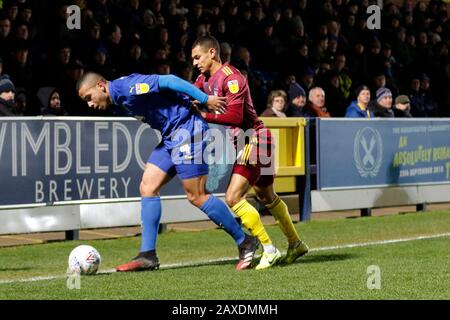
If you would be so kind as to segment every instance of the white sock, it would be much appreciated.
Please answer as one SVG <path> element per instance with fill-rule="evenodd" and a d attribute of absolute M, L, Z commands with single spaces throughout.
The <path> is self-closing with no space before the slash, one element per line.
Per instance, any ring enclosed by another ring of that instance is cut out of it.
<path fill-rule="evenodd" d="M 263 243 L 263 248 L 264 252 L 271 254 L 274 254 L 276 252 L 276 248 L 273 244 L 265 245 Z"/>

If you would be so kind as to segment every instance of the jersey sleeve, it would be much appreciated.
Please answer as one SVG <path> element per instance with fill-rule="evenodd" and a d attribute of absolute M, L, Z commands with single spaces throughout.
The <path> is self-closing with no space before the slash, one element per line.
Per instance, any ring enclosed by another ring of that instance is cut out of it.
<path fill-rule="evenodd" d="M 176 76 L 172 75 L 164 75 L 159 77 L 158 84 L 160 89 L 169 89 L 175 91 L 180 92 L 187 95 L 203 104 L 207 102 L 208 98 L 208 95 L 200 90 L 196 87 L 190 83 Z"/>
<path fill-rule="evenodd" d="M 155 93 L 159 92 L 159 87 L 158 82 L 159 76 L 155 74 L 146 75 L 140 74 L 132 74 L 130 76 L 118 79 L 123 81 L 122 84 L 124 86 L 123 90 L 128 90 L 128 95 L 141 95 L 151 93 Z"/>
<path fill-rule="evenodd" d="M 223 93 L 227 98 L 227 105 L 242 104 L 244 103 L 245 92 L 246 88 L 246 79 L 242 75 L 238 74 L 233 74 L 224 79 L 223 87 Z"/>
<path fill-rule="evenodd" d="M 223 94 L 227 99 L 226 112 L 222 114 L 217 114 L 207 113 L 205 120 L 208 122 L 238 127 L 242 126 L 243 118 L 244 97 L 246 88 L 246 83 L 244 77 L 238 74 L 232 74 L 225 78 L 222 88 Z"/>

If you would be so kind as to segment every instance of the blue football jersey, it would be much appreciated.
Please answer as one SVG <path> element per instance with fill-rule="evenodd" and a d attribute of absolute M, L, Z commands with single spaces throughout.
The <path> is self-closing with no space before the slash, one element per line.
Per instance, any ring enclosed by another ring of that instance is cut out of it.
<path fill-rule="evenodd" d="M 148 123 L 152 128 L 161 132 L 164 143 L 168 148 L 180 143 L 180 141 L 172 143 L 172 135 L 180 128 L 187 130 L 193 136 L 201 133 L 207 126 L 206 122 L 194 112 L 190 108 L 191 104 L 189 98 L 184 94 L 171 90 L 160 90 L 158 83 L 159 76 L 154 74 L 148 75 L 138 74 L 136 73 L 111 81 L 109 87 L 111 98 L 113 103 L 127 108 L 132 115 L 142 116 L 144 122 Z"/>

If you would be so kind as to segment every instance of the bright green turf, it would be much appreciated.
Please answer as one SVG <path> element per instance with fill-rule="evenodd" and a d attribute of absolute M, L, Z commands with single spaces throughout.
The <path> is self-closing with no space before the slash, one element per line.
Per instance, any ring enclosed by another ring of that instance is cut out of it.
<path fill-rule="evenodd" d="M 47 280 L 35 282 L 0 284 L 0 299 L 450 299 L 450 237 L 364 247 L 312 252 L 293 265 L 261 271 L 249 270 L 242 272 L 234 272 L 234 262 L 196 267 L 189 267 L 140 273 L 99 275 L 81 278 L 81 290 L 69 290 L 66 286 L 66 279 Z M 319 221 L 297 224 L 298 230 L 312 248 L 342 244 L 427 235 L 450 232 L 450 212 L 445 212 L 426 213 L 329 221 Z M 77 245 L 84 242 L 62 242 L 0 249 L 0 280 L 22 279 L 37 276 L 64 275 L 66 267 L 68 254 Z M 158 249 L 161 264 L 198 261 L 237 256 L 237 251 L 229 237 L 221 229 L 199 232 L 171 232 L 160 235 Z M 140 242 L 140 238 L 125 238 L 114 240 L 89 241 L 101 252 L 103 260 L 101 269 L 111 269 L 117 264 L 125 262 L 135 254 Z M 368 290 L 366 286 L 368 265 L 377 265 L 382 269 L 381 290 Z M 281 250 L 286 250 L 282 234 L 276 226 L 270 226 L 267 230 Z"/>

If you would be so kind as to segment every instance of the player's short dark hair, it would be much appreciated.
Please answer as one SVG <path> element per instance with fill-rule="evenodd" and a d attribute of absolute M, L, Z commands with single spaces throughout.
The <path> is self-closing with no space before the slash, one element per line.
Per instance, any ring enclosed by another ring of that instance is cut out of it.
<path fill-rule="evenodd" d="M 97 73 L 93 72 L 86 72 L 78 81 L 76 87 L 76 91 L 78 92 L 80 88 L 84 85 L 94 86 L 98 81 L 101 81 L 106 82 L 106 79 L 101 75 Z"/>
<path fill-rule="evenodd" d="M 216 50 L 217 54 L 217 56 L 220 56 L 220 47 L 219 43 L 215 37 L 211 36 L 202 36 L 198 38 L 197 38 L 192 45 L 192 49 L 198 46 L 200 46 L 206 48 L 213 48 Z"/>

